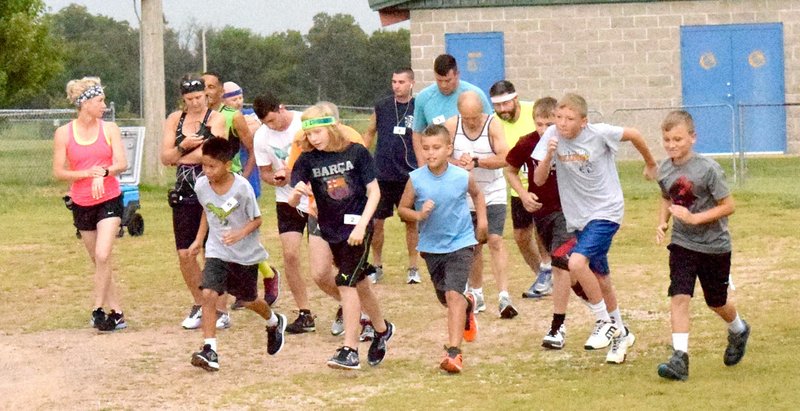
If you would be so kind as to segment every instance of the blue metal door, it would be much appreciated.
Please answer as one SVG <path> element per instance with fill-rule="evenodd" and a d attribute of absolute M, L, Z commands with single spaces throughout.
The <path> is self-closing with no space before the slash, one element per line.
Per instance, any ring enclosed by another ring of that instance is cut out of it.
<path fill-rule="evenodd" d="M 683 103 L 695 118 L 697 135 L 696 151 L 703 153 L 727 153 L 739 151 L 742 144 L 746 152 L 784 152 L 786 148 L 786 129 L 784 101 L 783 52 L 782 24 L 754 24 L 750 25 L 687 26 L 681 27 L 681 60 Z"/>
<path fill-rule="evenodd" d="M 497 81 L 505 79 L 503 32 L 485 32 L 481 33 L 445 33 L 446 52 L 455 57 L 459 68 L 460 78 L 480 87 L 488 96 L 489 88 Z"/>

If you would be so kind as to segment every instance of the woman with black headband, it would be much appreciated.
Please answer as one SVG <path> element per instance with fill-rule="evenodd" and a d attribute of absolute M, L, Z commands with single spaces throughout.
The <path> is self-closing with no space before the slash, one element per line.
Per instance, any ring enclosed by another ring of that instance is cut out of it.
<path fill-rule="evenodd" d="M 91 316 L 90 325 L 102 331 L 111 331 L 126 328 L 126 322 L 121 308 L 112 274 L 111 255 L 114 242 L 120 227 L 123 209 L 120 185 L 115 176 L 126 170 L 128 166 L 121 140 L 120 130 L 115 123 L 102 121 L 106 107 L 104 92 L 98 77 L 85 77 L 79 80 L 71 80 L 66 87 L 67 98 L 77 107 L 78 115 L 76 119 L 56 130 L 54 137 L 53 175 L 58 179 L 71 182 L 69 194 L 71 198 L 74 222 L 94 266 L 94 309 Z M 103 310 L 104 305 L 111 309 L 108 315 Z"/>
<path fill-rule="evenodd" d="M 173 226 L 180 267 L 185 282 L 194 300 L 192 308 L 181 326 L 187 329 L 194 329 L 200 327 L 201 319 L 202 294 L 199 288 L 203 276 L 195 254 L 190 253 L 189 249 L 196 236 L 200 223 L 203 210 L 196 197 L 194 190 L 195 180 L 202 175 L 201 156 L 201 147 L 207 138 L 225 135 L 225 118 L 220 114 L 207 108 L 207 100 L 203 78 L 193 75 L 186 75 L 181 79 L 180 86 L 183 109 L 171 113 L 165 121 L 161 148 L 161 160 L 164 165 L 177 166 L 175 187 L 169 191 L 169 202 L 173 212 Z M 227 327 L 229 320 L 227 314 L 219 317 L 217 326 Z"/>

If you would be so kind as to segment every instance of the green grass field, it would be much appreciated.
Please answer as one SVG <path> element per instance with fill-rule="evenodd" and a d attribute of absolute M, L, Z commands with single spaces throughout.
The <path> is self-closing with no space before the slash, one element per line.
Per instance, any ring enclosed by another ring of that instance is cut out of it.
<path fill-rule="evenodd" d="M 199 333 L 178 328 L 191 303 L 177 267 L 165 187 L 141 187 L 145 235 L 137 238 L 126 236 L 115 245 L 114 265 L 130 329 L 111 335 L 98 335 L 87 326 L 91 304 L 90 268 L 85 250 L 75 237 L 70 215 L 60 199 L 67 186 L 52 184 L 24 184 L 25 179 L 3 177 L 0 184 L 2 231 L 0 238 L 0 343 L 7 349 L 0 358 L 4 377 L 0 383 L 0 408 L 138 409 L 142 408 L 231 409 L 603 409 L 797 409 L 800 376 L 794 368 L 800 336 L 798 290 L 800 256 L 796 224 L 800 219 L 800 157 L 749 159 L 747 184 L 733 189 L 738 211 L 729 219 L 734 242 L 733 273 L 738 307 L 753 329 L 746 357 L 735 368 L 721 364 L 726 338 L 725 324 L 704 307 L 700 289 L 693 304 L 690 343 L 690 379 L 684 383 L 664 381 L 656 375 L 656 366 L 670 355 L 667 251 L 653 242 L 659 191 L 654 183 L 641 179 L 639 162 L 619 164 L 626 200 L 626 218 L 612 248 L 610 260 L 624 319 L 638 338 L 623 366 L 605 365 L 605 352 L 585 352 L 581 346 L 591 329 L 591 315 L 574 296 L 567 315 L 567 345 L 563 351 L 547 351 L 539 346 L 551 319 L 552 299 L 535 301 L 518 298 L 533 280 L 514 245 L 509 220 L 505 236 L 510 258 L 511 294 L 521 316 L 509 321 L 497 319 L 495 283 L 487 271 L 485 288 L 489 310 L 479 316 L 480 332 L 477 342 L 464 345 L 465 372 L 457 376 L 442 375 L 437 368 L 444 341 L 444 311 L 438 304 L 427 276 L 421 286 L 404 285 L 404 230 L 396 217 L 388 220 L 385 253 L 386 278 L 377 288 L 385 315 L 398 326 L 384 364 L 372 369 L 364 360 L 367 346 L 362 344 L 362 371 L 349 373 L 330 370 L 323 363 L 342 341 L 328 332 L 336 306 L 308 280 L 312 310 L 318 315 L 315 335 L 288 336 L 285 349 L 274 358 L 264 354 L 263 323 L 252 313 L 234 312 L 234 327 L 219 334 L 222 372 L 211 375 L 192 367 L 187 360 L 202 340 Z M 260 201 L 265 220 L 260 234 L 275 266 L 282 267 L 274 213 L 274 196 L 267 188 Z M 285 287 L 276 309 L 294 319 L 294 302 Z M 44 381 L 53 385 L 32 390 Z"/>

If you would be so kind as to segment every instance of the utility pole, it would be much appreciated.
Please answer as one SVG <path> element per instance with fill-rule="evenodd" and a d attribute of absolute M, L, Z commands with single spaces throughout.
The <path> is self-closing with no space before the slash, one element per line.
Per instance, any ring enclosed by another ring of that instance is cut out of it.
<path fill-rule="evenodd" d="M 164 46 L 163 42 L 164 30 L 162 0 L 141 0 L 142 18 L 140 30 L 142 34 L 141 50 L 143 65 L 144 99 L 144 121 L 146 129 L 143 164 L 144 180 L 151 183 L 165 184 L 164 168 L 160 161 L 160 144 L 162 137 L 163 122 L 166 116 L 165 99 Z"/>

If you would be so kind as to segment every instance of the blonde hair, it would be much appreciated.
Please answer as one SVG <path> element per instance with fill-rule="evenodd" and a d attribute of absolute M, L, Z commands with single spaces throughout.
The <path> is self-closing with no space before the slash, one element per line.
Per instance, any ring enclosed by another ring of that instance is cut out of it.
<path fill-rule="evenodd" d="M 329 137 L 329 142 L 325 151 L 329 151 L 340 152 L 345 150 L 351 143 L 344 133 L 341 129 L 338 123 L 325 126 L 321 126 L 327 130 Z M 335 117 L 333 111 L 330 106 L 319 103 L 310 107 L 303 112 L 301 116 L 302 121 L 324 117 Z M 313 145 L 308 141 L 308 131 L 303 131 L 296 141 L 303 151 L 310 151 L 314 149 Z"/>
<path fill-rule="evenodd" d="M 588 106 L 585 99 L 581 96 L 577 94 L 573 93 L 566 93 L 558 102 L 558 109 L 565 108 L 569 108 L 577 112 L 582 118 L 586 118 L 588 114 Z"/>
<path fill-rule="evenodd" d="M 81 79 L 74 79 L 69 81 L 66 86 L 66 91 L 67 99 L 71 102 L 69 103 L 75 104 L 76 100 L 80 97 L 83 92 L 92 87 L 97 86 L 101 86 L 101 81 L 99 77 L 84 77 Z"/>
<path fill-rule="evenodd" d="M 558 104 L 557 100 L 555 98 L 547 96 L 539 99 L 534 103 L 533 108 L 533 113 L 534 117 L 548 117 L 552 116 L 556 109 Z"/>
<path fill-rule="evenodd" d="M 688 133 L 692 135 L 695 131 L 695 126 L 691 114 L 686 111 L 682 110 L 676 110 L 671 112 L 666 116 L 661 125 L 662 131 L 667 132 L 671 130 L 676 126 L 680 124 L 685 124 Z"/>

